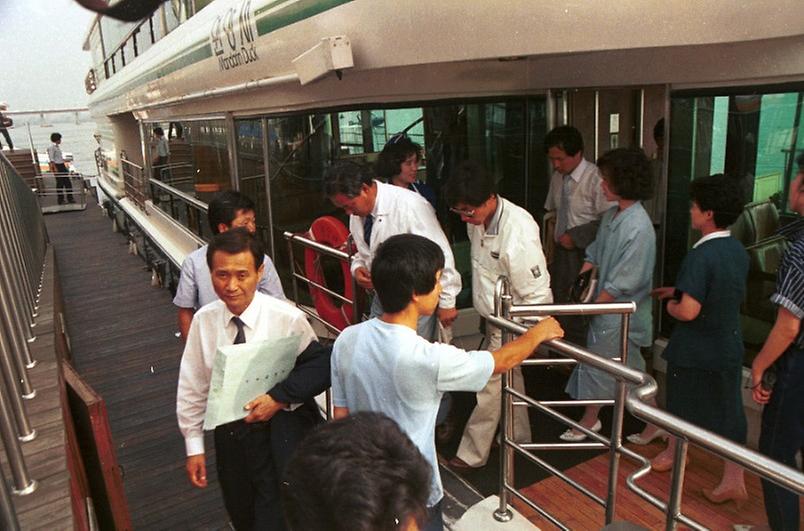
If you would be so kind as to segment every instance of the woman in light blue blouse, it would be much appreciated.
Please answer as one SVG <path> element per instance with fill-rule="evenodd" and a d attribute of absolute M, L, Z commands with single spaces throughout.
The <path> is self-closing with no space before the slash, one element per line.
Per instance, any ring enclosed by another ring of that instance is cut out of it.
<path fill-rule="evenodd" d="M 644 371 L 645 363 L 639 348 L 651 345 L 652 334 L 651 291 L 655 257 L 655 232 L 650 218 L 639 201 L 652 197 L 652 173 L 649 160 L 641 149 L 619 148 L 605 154 L 596 162 L 602 179 L 601 186 L 608 201 L 616 201 L 617 205 L 604 213 L 595 241 L 587 248 L 582 273 L 596 266 L 598 270 L 598 281 L 594 301 L 598 303 L 636 301 L 637 308 L 630 321 L 627 363 L 632 368 Z M 614 398 L 615 380 L 600 370 L 581 364 L 575 368 L 565 389 L 575 400 L 608 399 Z M 587 338 L 587 349 L 611 359 L 619 356 L 621 315 L 595 315 L 591 320 Z M 596 432 L 602 428 L 598 416 L 601 406 L 586 406 L 580 424 Z M 570 428 L 559 437 L 566 441 L 583 441 L 587 435 Z"/>

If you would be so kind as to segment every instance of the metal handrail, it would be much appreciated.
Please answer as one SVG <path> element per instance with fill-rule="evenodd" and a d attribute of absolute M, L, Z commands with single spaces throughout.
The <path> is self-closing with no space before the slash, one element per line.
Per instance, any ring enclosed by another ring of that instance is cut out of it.
<path fill-rule="evenodd" d="M 543 467 L 545 462 L 531 453 L 529 449 L 564 448 L 571 446 L 565 444 L 557 445 L 519 444 L 514 442 L 511 422 L 513 405 L 529 405 L 583 432 L 597 442 L 576 444 L 571 447 L 591 448 L 610 447 L 614 461 L 621 454 L 639 462 L 642 466 L 626 478 L 626 485 L 637 495 L 666 513 L 666 529 L 675 529 L 678 522 L 697 529 L 705 529 L 701 524 L 682 514 L 680 509 L 687 448 L 690 443 L 738 465 L 785 488 L 804 496 L 804 474 L 794 469 L 664 411 L 646 402 L 656 395 L 658 386 L 651 376 L 562 340 L 553 340 L 545 343 L 551 349 L 605 372 L 617 380 L 618 392 L 614 401 L 615 407 L 624 405 L 634 416 L 665 430 L 678 439 L 674 458 L 670 498 L 666 504 L 635 483 L 650 472 L 650 463 L 646 458 L 622 446 L 621 425 L 613 427 L 611 440 L 585 428 L 547 406 L 545 402 L 534 400 L 509 387 L 504 373 L 501 430 L 503 434 L 503 445 L 500 488 L 501 507 L 495 512 L 495 518 L 504 522 L 511 512 L 507 509 L 507 494 L 513 495 L 560 527 L 566 529 L 557 519 L 516 491 L 510 479 L 513 468 L 513 452 L 517 452 Z M 528 328 L 510 319 L 512 314 L 549 315 L 549 306 L 516 306 L 512 305 L 505 277 L 499 277 L 495 294 L 495 315 L 488 318 L 490 323 L 503 330 L 504 336 L 524 333 Z M 587 490 L 555 469 L 544 467 L 586 494 Z M 616 485 L 616 466 L 610 466 L 609 497 L 613 498 L 612 485 Z M 613 519 L 614 508 L 605 503 L 607 524 Z M 631 390 L 625 393 L 625 383 L 632 385 Z M 592 494 L 591 498 L 600 503 L 602 499 Z M 515 397 L 519 400 L 514 403 L 510 397 Z M 626 342 L 628 334 L 622 334 Z"/>
<path fill-rule="evenodd" d="M 298 281 L 304 282 L 309 286 L 322 290 L 331 295 L 335 296 L 346 304 L 353 304 L 353 315 L 357 316 L 361 315 L 357 293 L 358 286 L 353 276 L 351 276 L 353 299 L 351 300 L 315 282 L 296 271 L 296 264 L 293 244 L 295 243 L 320 253 L 345 262 L 351 265 L 352 255 L 343 251 L 327 246 L 298 234 L 285 231 L 283 235 L 288 243 L 290 265 L 293 276 L 293 290 L 294 302 L 299 309 L 323 325 L 333 333 L 339 334 L 341 330 L 324 320 L 315 312 L 300 304 L 299 297 Z M 328 421 L 333 418 L 333 406 L 330 387 L 326 391 L 326 413 Z"/>
<path fill-rule="evenodd" d="M 158 179 L 151 178 L 150 183 L 155 186 L 174 196 L 193 207 L 205 213 L 208 213 L 208 205 L 194 197 L 170 185 L 165 183 Z"/>
<path fill-rule="evenodd" d="M 358 286 L 353 276 L 351 277 L 354 299 L 349 299 L 332 291 L 300 273 L 296 272 L 296 264 L 293 243 L 297 243 L 303 247 L 309 248 L 320 253 L 350 264 L 352 260 L 352 255 L 338 249 L 333 248 L 297 234 L 286 231 L 283 235 L 288 242 L 289 254 L 293 276 L 293 290 L 295 303 L 300 309 L 323 325 L 329 330 L 338 335 L 342 330 L 329 323 L 307 308 L 299 304 L 299 294 L 297 281 L 302 281 L 308 285 L 334 296 L 346 304 L 352 304 L 355 316 L 361 315 L 357 295 Z"/>
<path fill-rule="evenodd" d="M 41 293 L 46 247 L 46 231 L 36 195 L 4 155 L 0 152 L 0 268 L 4 273 L 0 278 L 0 309 L 5 318 L 0 324 L 0 434 L 11 474 L 13 494 L 26 495 L 34 491 L 38 484 L 29 474 L 21 444 L 34 439 L 37 434 L 29 422 L 23 401 L 36 395 L 27 371 L 37 363 L 31 358 L 30 343 L 36 340 L 33 330 L 38 312 L 39 297 Z M 0 520 L 11 529 L 18 529 L 18 521 L 7 489 L 3 488 L 0 493 Z"/>
<path fill-rule="evenodd" d="M 146 201 L 148 197 L 147 192 L 147 177 L 142 166 L 121 157 L 120 162 L 124 183 L 124 187 L 126 194 L 141 210 L 147 214 Z"/>

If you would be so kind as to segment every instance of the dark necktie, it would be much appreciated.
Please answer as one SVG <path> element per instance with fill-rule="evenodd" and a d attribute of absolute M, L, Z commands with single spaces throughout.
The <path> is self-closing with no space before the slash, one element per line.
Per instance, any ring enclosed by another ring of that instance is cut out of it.
<path fill-rule="evenodd" d="M 373 215 L 369 214 L 364 219 L 363 225 L 364 231 L 364 239 L 367 245 L 370 246 L 370 242 L 371 234 L 373 226 L 374 219 Z"/>
<path fill-rule="evenodd" d="M 554 233 L 555 239 L 556 241 L 567 231 L 568 227 L 570 205 L 571 185 L 571 174 L 563 175 L 562 188 L 562 192 Z"/>
<path fill-rule="evenodd" d="M 246 342 L 244 328 L 244 323 L 238 316 L 234 316 L 231 321 L 236 325 L 237 329 L 237 333 L 234 339 L 233 344 L 241 344 Z"/>

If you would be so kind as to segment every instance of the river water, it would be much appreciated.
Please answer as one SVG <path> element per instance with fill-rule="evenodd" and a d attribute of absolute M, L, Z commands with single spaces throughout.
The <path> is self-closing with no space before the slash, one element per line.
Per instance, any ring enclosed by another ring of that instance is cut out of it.
<path fill-rule="evenodd" d="M 61 149 L 65 153 L 72 153 L 75 167 L 79 172 L 87 176 L 97 175 L 97 170 L 94 157 L 94 153 L 98 146 L 93 136 L 96 130 L 96 123 L 82 118 L 78 124 L 75 120 L 58 122 L 52 122 L 47 125 L 43 125 L 38 117 L 30 119 L 24 116 L 14 116 L 14 126 L 8 130 L 16 149 L 29 150 L 28 124 L 30 127 L 31 135 L 35 149 L 40 153 L 45 153 L 47 148 L 51 144 L 50 135 L 56 131 L 62 135 Z M 0 136 L 3 146 L 6 147 L 4 138 Z"/>

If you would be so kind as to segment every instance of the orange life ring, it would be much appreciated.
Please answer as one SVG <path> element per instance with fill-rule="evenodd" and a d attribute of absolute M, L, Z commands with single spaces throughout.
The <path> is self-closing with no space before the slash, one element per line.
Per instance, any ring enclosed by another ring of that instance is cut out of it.
<path fill-rule="evenodd" d="M 353 304 L 342 303 L 333 299 L 328 293 L 309 284 L 310 293 L 317 311 L 320 317 L 338 329 L 342 330 L 353 323 L 354 309 Z M 337 249 L 344 249 L 349 235 L 348 231 L 344 224 L 336 218 L 331 216 L 323 216 L 313 222 L 309 231 L 310 239 Z M 327 286 L 320 260 L 322 256 L 317 251 L 305 247 L 305 273 L 307 278 L 323 286 Z M 342 262 L 342 271 L 344 283 L 344 297 L 354 301 L 353 285 L 351 279 L 350 263 Z"/>

